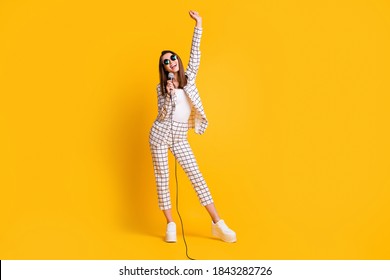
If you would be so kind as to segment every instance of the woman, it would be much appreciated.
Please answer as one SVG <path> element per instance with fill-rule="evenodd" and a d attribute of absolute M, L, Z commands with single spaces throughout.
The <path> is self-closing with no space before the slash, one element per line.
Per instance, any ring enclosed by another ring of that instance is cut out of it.
<path fill-rule="evenodd" d="M 197 194 L 201 204 L 206 208 L 212 220 L 212 234 L 226 242 L 236 242 L 236 233 L 231 230 L 219 216 L 216 209 L 208 187 L 199 169 L 187 139 L 188 128 L 194 128 L 196 133 L 203 134 L 208 124 L 195 82 L 200 60 L 200 41 L 202 33 L 202 19 L 196 11 L 189 11 L 190 17 L 196 21 L 192 42 L 189 64 L 185 72 L 180 58 L 174 51 L 163 51 L 159 59 L 160 82 L 157 87 L 158 103 L 158 115 L 151 129 L 149 140 L 153 163 L 158 195 L 159 207 L 163 212 L 167 221 L 167 226 L 165 242 L 176 242 L 176 226 L 172 216 L 169 186 L 168 153 L 168 147 L 184 170 L 189 178 Z"/>

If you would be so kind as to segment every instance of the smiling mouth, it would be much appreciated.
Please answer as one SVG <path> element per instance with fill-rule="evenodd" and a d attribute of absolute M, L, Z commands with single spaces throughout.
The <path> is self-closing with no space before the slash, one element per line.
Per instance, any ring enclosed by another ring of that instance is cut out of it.
<path fill-rule="evenodd" d="M 178 65 L 176 64 L 172 65 L 170 67 L 173 71 L 173 67 L 174 68 Z"/>

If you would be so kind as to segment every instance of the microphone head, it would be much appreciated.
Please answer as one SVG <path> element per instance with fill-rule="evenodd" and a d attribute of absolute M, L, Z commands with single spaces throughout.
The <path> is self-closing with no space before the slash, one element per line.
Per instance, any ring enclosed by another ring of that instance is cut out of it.
<path fill-rule="evenodd" d="M 168 80 L 173 80 L 174 76 L 174 73 L 170 73 L 172 72 L 168 73 Z"/>

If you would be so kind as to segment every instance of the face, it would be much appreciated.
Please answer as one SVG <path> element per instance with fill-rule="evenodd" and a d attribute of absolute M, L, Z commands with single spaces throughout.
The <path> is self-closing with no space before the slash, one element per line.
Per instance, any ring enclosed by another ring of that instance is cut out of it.
<path fill-rule="evenodd" d="M 164 66 L 164 68 L 167 72 L 171 72 L 174 73 L 179 71 L 179 65 L 177 56 L 172 54 L 173 53 L 167 53 L 163 55 L 161 59 Z"/>

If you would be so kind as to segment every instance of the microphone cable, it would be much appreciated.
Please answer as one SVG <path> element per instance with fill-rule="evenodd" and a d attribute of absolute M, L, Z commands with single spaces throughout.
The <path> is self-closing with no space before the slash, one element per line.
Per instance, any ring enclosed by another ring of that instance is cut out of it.
<path fill-rule="evenodd" d="M 178 186 L 177 169 L 177 160 L 175 156 L 175 171 L 176 189 L 176 210 L 179 217 L 181 223 L 182 233 L 183 238 L 186 250 L 186 254 L 187 258 L 191 260 L 195 260 L 188 255 L 188 247 L 185 236 L 184 230 L 184 226 L 182 218 L 179 211 L 179 190 Z"/>
<path fill-rule="evenodd" d="M 174 155 L 175 161 L 175 171 L 176 191 L 176 211 L 179 217 L 181 225 L 183 240 L 185 245 L 186 251 L 186 257 L 190 260 L 196 260 L 192 258 L 191 258 L 188 253 L 188 247 L 185 236 L 183 220 L 179 211 L 179 187 L 177 173 L 177 158 L 175 152 L 174 143 L 173 122 L 173 110 L 171 110 L 171 125 L 172 145 L 172 151 Z M 171 104 L 171 108 L 173 108 L 172 95 L 170 97 Z M 168 75 L 169 77 L 172 75 Z"/>

